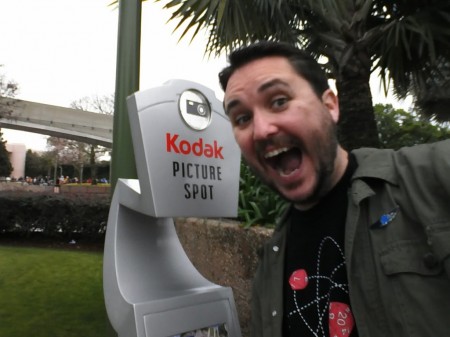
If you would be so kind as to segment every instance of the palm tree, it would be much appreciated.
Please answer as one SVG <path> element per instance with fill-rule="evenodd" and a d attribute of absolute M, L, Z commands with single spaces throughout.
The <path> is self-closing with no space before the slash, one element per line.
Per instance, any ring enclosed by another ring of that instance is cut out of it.
<path fill-rule="evenodd" d="M 171 19 L 178 22 L 177 29 L 183 29 L 182 39 L 189 32 L 195 37 L 200 30 L 205 28 L 209 34 L 206 50 L 207 54 L 219 54 L 254 41 L 265 39 L 283 41 L 300 46 L 321 60 L 326 60 L 324 65 L 330 77 L 335 79 L 341 106 L 340 136 L 342 144 L 349 149 L 364 146 L 378 146 L 378 135 L 374 115 L 369 80 L 372 72 L 378 70 L 386 91 L 391 84 L 399 97 L 424 88 L 418 83 L 426 83 L 425 78 L 433 77 L 432 72 L 440 71 L 437 63 L 450 60 L 450 1 L 444 0 L 254 0 L 237 1 L 228 0 L 166 0 L 164 8 L 172 11 Z"/>
<path fill-rule="evenodd" d="M 450 59 L 440 58 L 437 64 L 427 72 L 428 76 L 414 81 L 411 86 L 411 90 L 414 94 L 416 107 L 419 112 L 426 117 L 434 121 L 441 123 L 450 123 L 450 111 L 448 108 L 450 105 Z"/>

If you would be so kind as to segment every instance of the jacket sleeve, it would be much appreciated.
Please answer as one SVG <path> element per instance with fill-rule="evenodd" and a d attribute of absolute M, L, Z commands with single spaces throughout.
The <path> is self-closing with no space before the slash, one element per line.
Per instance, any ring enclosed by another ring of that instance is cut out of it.
<path fill-rule="evenodd" d="M 430 248 L 438 262 L 442 264 L 448 277 L 450 278 L 450 140 L 448 140 L 428 145 L 419 145 L 412 148 L 403 149 L 398 152 L 398 163 L 404 168 L 399 170 L 403 180 L 403 186 L 406 190 L 414 204 L 416 215 L 424 227 Z M 406 175 L 401 172 L 408 172 Z"/>
<path fill-rule="evenodd" d="M 448 277 L 450 278 L 450 200 L 450 140 L 437 143 L 431 147 L 431 166 L 434 172 L 432 173 L 436 180 L 436 186 L 439 186 L 435 192 L 441 199 L 435 203 L 444 208 L 445 212 L 444 216 L 440 217 L 437 217 L 424 226 L 427 233 L 429 242 L 434 253 L 438 259 L 442 262 Z M 442 193 L 438 193 L 439 189 L 441 189 Z"/>

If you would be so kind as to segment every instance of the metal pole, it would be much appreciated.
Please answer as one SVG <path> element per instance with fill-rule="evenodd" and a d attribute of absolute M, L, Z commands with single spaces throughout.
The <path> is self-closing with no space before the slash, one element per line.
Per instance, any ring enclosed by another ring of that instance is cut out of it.
<path fill-rule="evenodd" d="M 113 191 L 118 178 L 127 178 L 132 179 L 137 178 L 136 168 L 129 121 L 127 112 L 126 101 L 126 97 L 139 90 L 140 52 L 141 22 L 141 10 L 142 12 L 141 0 L 119 0 L 119 22 L 116 73 L 115 100 L 113 126 L 113 142 L 111 160 L 111 186 Z"/>

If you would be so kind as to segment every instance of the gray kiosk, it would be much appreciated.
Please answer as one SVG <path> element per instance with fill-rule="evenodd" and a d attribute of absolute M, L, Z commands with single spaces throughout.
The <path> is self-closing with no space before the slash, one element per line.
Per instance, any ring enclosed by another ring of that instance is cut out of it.
<path fill-rule="evenodd" d="M 172 80 L 162 86 L 139 92 L 129 97 L 127 101 L 135 154 L 138 179 L 118 179 L 111 204 L 106 235 L 103 273 L 105 304 L 110 322 L 120 337 L 226 336 L 241 337 L 240 329 L 231 288 L 222 287 L 207 280 L 196 270 L 186 255 L 178 239 L 172 217 L 185 216 L 208 217 L 235 217 L 237 213 L 239 178 L 240 152 L 233 138 L 229 121 L 223 113 L 222 103 L 216 98 L 212 90 L 196 83 L 180 80 Z"/>

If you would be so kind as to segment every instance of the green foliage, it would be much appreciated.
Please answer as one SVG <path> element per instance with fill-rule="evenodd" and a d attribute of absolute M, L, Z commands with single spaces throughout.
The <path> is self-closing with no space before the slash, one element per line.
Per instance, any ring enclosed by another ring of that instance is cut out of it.
<path fill-rule="evenodd" d="M 450 122 L 450 111 L 448 107 L 450 104 L 450 56 L 447 58 L 441 58 L 426 71 L 431 75 L 421 81 L 412 82 L 411 89 L 415 96 L 415 108 L 417 108 L 422 115 L 440 122 Z"/>
<path fill-rule="evenodd" d="M 45 176 L 49 174 L 50 171 L 53 167 L 52 159 L 47 155 L 41 155 L 31 150 L 27 150 L 26 155 L 25 168 L 25 172 L 26 176 L 33 177 Z"/>
<path fill-rule="evenodd" d="M 75 238 L 79 236 L 88 237 L 92 239 L 99 238 L 103 236 L 105 232 L 109 209 L 109 203 L 105 200 L 93 200 L 78 198 L 66 198 L 61 195 L 41 195 L 37 193 L 28 194 L 9 196 L 0 195 L 0 232 L 15 232 L 26 236 L 33 232 L 40 232 L 49 237 Z"/>
<path fill-rule="evenodd" d="M 58 336 L 71 337 L 80 337 L 107 336 L 107 317 L 103 298 L 102 283 L 102 254 L 73 251 L 0 246 L 0 315 L 1 319 L 0 330 L 0 336 L 5 337 L 27 336 L 40 337 Z"/>
<path fill-rule="evenodd" d="M 9 177 L 13 169 L 9 159 L 9 153 L 6 148 L 6 141 L 4 141 L 2 137 L 2 133 L 0 131 L 0 176 L 5 177 Z"/>
<path fill-rule="evenodd" d="M 271 227 L 275 225 L 282 212 L 285 210 L 288 204 L 276 193 L 265 184 L 257 177 L 255 175 L 246 164 L 242 162 L 241 167 L 240 181 L 239 202 L 238 216 L 239 220 L 243 222 L 245 227 L 249 227 L 253 225 L 259 225 Z"/>
<path fill-rule="evenodd" d="M 386 148 L 398 149 L 404 146 L 412 146 L 417 144 L 433 142 L 450 138 L 450 129 L 443 124 L 434 123 L 419 115 L 412 112 L 407 112 L 401 109 L 394 109 L 392 105 L 386 105 L 378 104 L 374 106 L 381 147 Z"/>

